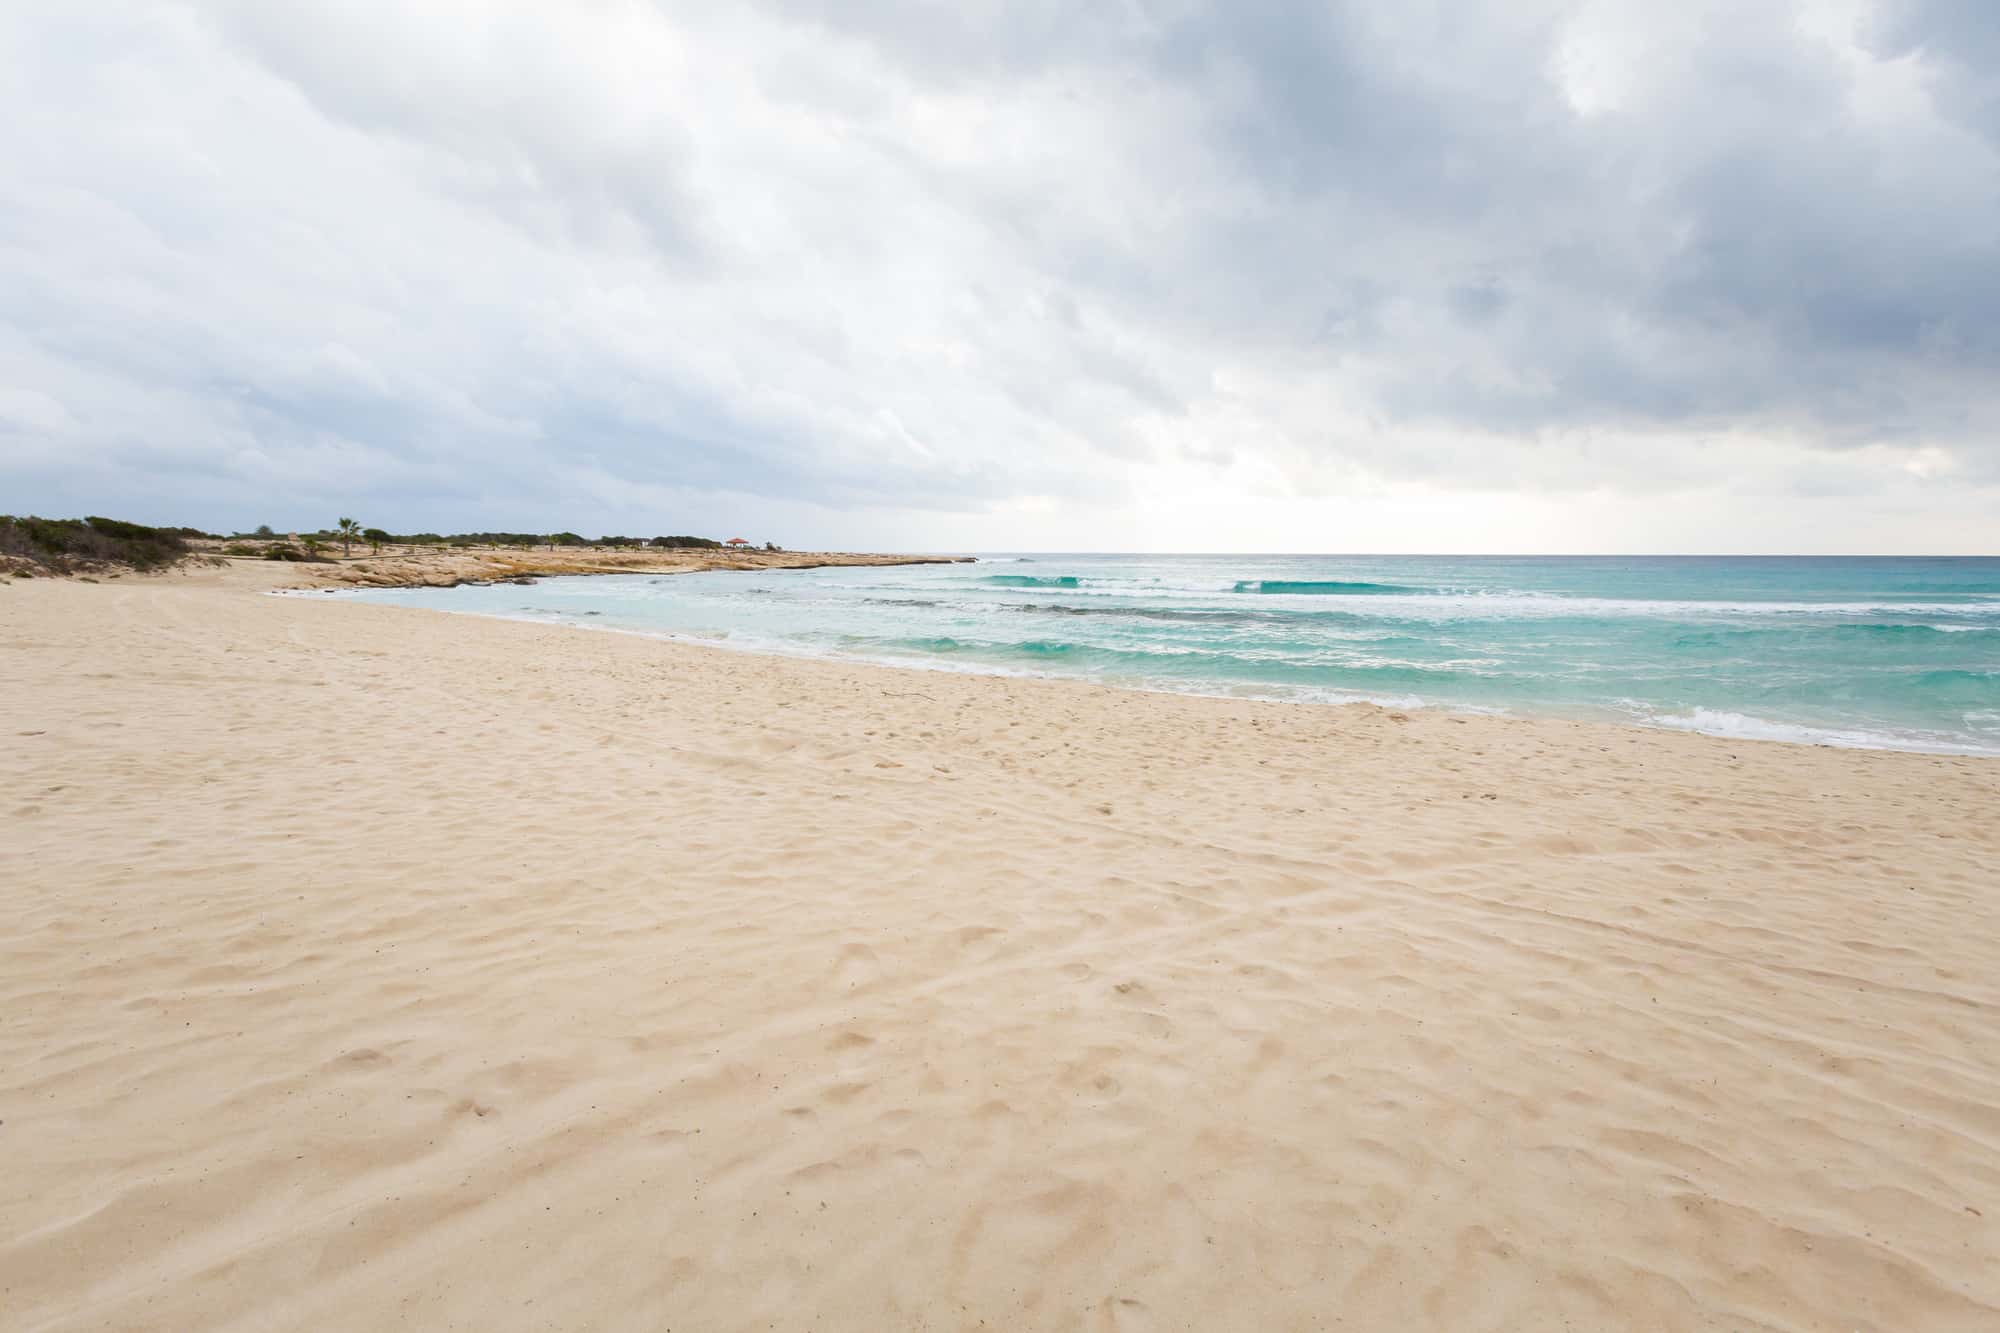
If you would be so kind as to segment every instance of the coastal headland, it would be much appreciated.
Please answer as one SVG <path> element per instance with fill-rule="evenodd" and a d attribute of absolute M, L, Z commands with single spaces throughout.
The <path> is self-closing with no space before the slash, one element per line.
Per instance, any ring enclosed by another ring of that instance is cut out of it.
<path fill-rule="evenodd" d="M 2000 1315 L 2000 760 L 1759 743 L 1574 722 L 1213 699 L 725 652 L 640 637 L 261 592 L 378 579 L 425 582 L 825 556 L 460 551 L 299 565 L 244 558 L 103 580 L 8 579 L 0 607 L 0 1328 L 426 1327 L 1988 1330 Z"/>
<path fill-rule="evenodd" d="M 703 550 L 630 548 L 400 547 L 286 567 L 297 587 L 339 587 L 454 586 L 464 583 L 513 581 L 548 576 L 679 573 L 718 570 L 800 570 L 830 567 L 970 563 L 972 556 L 742 550 Z M 252 562 L 259 557 L 223 557 Z"/>

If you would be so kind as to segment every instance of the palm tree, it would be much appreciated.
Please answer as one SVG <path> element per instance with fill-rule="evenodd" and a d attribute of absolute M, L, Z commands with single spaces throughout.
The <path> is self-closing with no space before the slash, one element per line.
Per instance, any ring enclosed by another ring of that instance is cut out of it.
<path fill-rule="evenodd" d="M 360 533 L 360 526 L 355 519 L 348 517 L 342 517 L 337 520 L 337 529 L 343 542 L 343 556 L 350 555 L 352 542 Z"/>

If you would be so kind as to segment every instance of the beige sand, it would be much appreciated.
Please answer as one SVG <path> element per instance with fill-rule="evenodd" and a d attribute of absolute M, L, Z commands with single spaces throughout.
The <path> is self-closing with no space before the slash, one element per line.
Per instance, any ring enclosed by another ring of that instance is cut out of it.
<path fill-rule="evenodd" d="M 1760 745 L 1581 725 L 1239 703 L 747 657 L 610 634 L 250 593 L 286 571 L 242 566 L 186 578 L 0 587 L 0 1328 L 1987 1329 L 2000 1321 L 2000 762 Z"/>

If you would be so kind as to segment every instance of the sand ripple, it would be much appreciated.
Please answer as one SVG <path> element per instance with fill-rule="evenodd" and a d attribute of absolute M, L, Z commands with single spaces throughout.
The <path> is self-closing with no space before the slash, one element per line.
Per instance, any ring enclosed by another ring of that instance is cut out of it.
<path fill-rule="evenodd" d="M 2000 763 L 1741 743 L 1585 726 L 1218 702 L 724 655 L 612 635 L 245 594 L 241 586 L 174 582 L 0 589 L 0 1326 L 10 1328 L 745 1327 L 1996 1329 L 2000 1312 Z"/>

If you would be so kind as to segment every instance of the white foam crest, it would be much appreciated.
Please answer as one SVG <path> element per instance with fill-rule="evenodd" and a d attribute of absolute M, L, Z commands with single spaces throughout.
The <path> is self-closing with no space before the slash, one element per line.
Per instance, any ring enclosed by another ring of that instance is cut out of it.
<path fill-rule="evenodd" d="M 1543 619 L 1578 617 L 1598 619 L 1663 618 L 1696 621 L 1764 616 L 1807 619 L 1873 616 L 1904 618 L 1969 617 L 1985 622 L 1995 614 L 1995 601 L 1907 602 L 1872 600 L 1830 602 L 1617 598 L 1579 596 L 1515 589 L 1339 594 L 1238 593 L 1235 579 L 1171 584 L 1083 574 L 1077 586 L 1046 584 L 1023 587 L 986 583 L 984 575 L 968 574 L 930 578 L 886 571 L 881 579 L 859 580 L 849 577 L 822 578 L 807 584 L 815 590 L 948 597 L 968 607 L 1038 601 L 1198 601 L 1227 608 L 1333 612 L 1423 621 L 1508 618 Z M 670 576 L 643 574 L 552 577 L 546 582 L 561 581 L 565 596 L 609 601 L 649 598 L 644 588 L 667 581 L 686 594 L 735 596 L 777 590 L 751 574 L 714 571 Z M 2000 631 L 2000 623 L 1929 624 L 1945 632 Z M 795 572 L 778 577 L 804 584 Z"/>
<path fill-rule="evenodd" d="M 1783 722 L 1730 711 L 1696 707 L 1677 714 L 1641 714 L 1636 718 L 1644 725 L 1730 738 L 1861 749 L 1980 755 L 2000 754 L 2000 747 L 1971 744 L 1922 733 L 1905 733 L 1849 728 L 1833 728 Z"/>
<path fill-rule="evenodd" d="M 1257 603 L 1281 605 L 1288 609 L 1335 609 L 1364 613 L 1401 613 L 1413 619 L 1488 618 L 1496 614 L 1535 618 L 1581 617 L 1609 619 L 1646 617 L 1691 620 L 1761 616 L 1802 617 L 1868 616 L 1928 617 L 1987 613 L 1987 607 L 1952 603 L 1841 602 L 1660 600 L 1586 597 L 1530 592 L 1496 592 L 1466 594 L 1378 594 L 1323 596 L 1283 594 L 1255 594 Z"/>
<path fill-rule="evenodd" d="M 1489 618 L 1498 614 L 1542 618 L 1581 616 L 1595 618 L 1652 617 L 1691 619 L 1755 616 L 1898 616 L 1902 617 L 1991 616 L 1994 608 L 1989 602 L 1906 602 L 1874 600 L 1832 602 L 1616 598 L 1579 596 L 1524 590 L 1507 590 L 1324 594 L 1236 592 L 1235 581 L 1165 585 L 1080 576 L 1079 585 L 1018 587 L 970 580 L 957 586 L 961 596 L 976 589 L 997 601 L 1063 598 L 1100 599 L 1155 599 L 1219 601 L 1233 608 L 1266 607 L 1271 609 L 1337 611 L 1359 614 L 1393 614 L 1412 619 Z M 873 590 L 882 584 L 820 585 Z M 1964 627 L 1983 630 L 2000 626 L 1982 624 Z M 937 585 L 910 583 L 908 588 Z"/>

